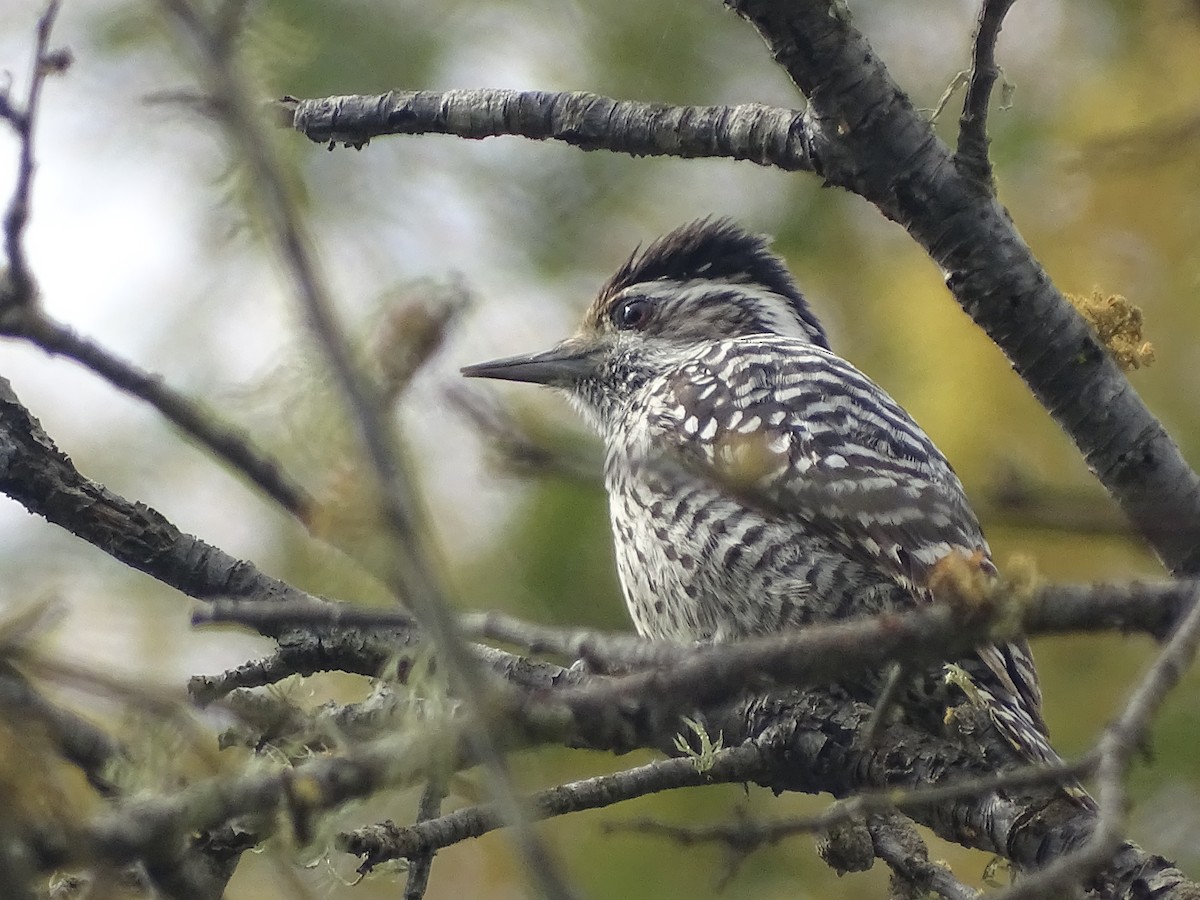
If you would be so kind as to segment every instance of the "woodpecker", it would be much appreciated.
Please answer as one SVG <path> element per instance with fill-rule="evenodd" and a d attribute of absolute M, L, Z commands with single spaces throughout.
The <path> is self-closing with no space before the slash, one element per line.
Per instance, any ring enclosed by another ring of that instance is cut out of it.
<path fill-rule="evenodd" d="M 679 228 L 632 255 L 603 286 L 576 333 L 548 351 L 467 366 L 464 375 L 547 385 L 562 389 L 605 442 L 605 478 L 620 581 L 634 625 L 642 636 L 687 641 L 727 641 L 930 603 L 929 575 L 950 554 L 964 554 L 987 574 L 996 574 L 986 542 L 957 475 L 929 437 L 885 391 L 830 349 L 826 333 L 781 259 L 769 250 L 767 241 L 726 219 L 704 219 Z M 981 705 L 1021 761 L 1058 761 L 1047 737 L 1037 673 L 1025 641 L 983 646 L 956 664 L 969 683 L 957 687 Z M 941 672 L 924 676 L 950 691 Z M 932 715 L 925 720 L 942 720 L 945 704 Z"/>

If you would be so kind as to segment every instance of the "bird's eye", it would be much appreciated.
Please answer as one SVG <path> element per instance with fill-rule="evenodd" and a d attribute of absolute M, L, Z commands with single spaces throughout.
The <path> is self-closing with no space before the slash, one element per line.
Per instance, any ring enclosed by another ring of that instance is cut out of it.
<path fill-rule="evenodd" d="M 616 307 L 612 314 L 612 321 L 617 328 L 626 329 L 635 329 L 643 327 L 649 321 L 651 310 L 651 305 L 649 301 L 643 298 L 636 298 L 627 301 Z"/>

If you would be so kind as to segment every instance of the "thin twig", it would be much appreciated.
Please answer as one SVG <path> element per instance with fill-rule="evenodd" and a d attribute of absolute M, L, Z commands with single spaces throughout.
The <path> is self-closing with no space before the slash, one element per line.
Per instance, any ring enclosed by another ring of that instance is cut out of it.
<path fill-rule="evenodd" d="M 255 446 L 247 433 L 220 421 L 193 401 L 166 384 L 161 377 L 143 371 L 31 306 L 7 316 L 0 327 L 0 333 L 26 339 L 49 354 L 67 357 L 102 377 L 115 387 L 150 404 L 168 420 L 246 477 L 265 494 L 302 522 L 309 522 L 316 502 L 303 487 L 288 475 L 279 462 Z"/>
<path fill-rule="evenodd" d="M 572 627 L 562 628 L 530 623 L 502 613 L 466 613 L 459 618 L 463 632 L 469 636 L 509 644 L 534 655 L 551 655 L 568 660 L 585 660 L 593 671 L 611 673 L 659 665 L 668 665 L 690 654 L 697 646 L 693 643 L 646 639 L 627 632 L 604 632 Z"/>
<path fill-rule="evenodd" d="M 902 663 L 894 661 L 888 665 L 884 682 L 875 699 L 873 712 L 862 734 L 862 740 L 865 745 L 873 744 L 889 711 L 894 703 L 898 700 L 903 683 L 911 674 Z"/>
<path fill-rule="evenodd" d="M 509 411 L 495 402 L 489 393 L 457 382 L 446 389 L 444 393 L 452 408 L 463 415 L 481 436 L 489 454 L 493 455 L 506 469 L 522 475 L 557 476 L 602 491 L 602 455 L 592 442 L 567 446 L 561 441 L 556 444 L 541 438 L 520 424 Z"/>
<path fill-rule="evenodd" d="M 710 784 L 753 780 L 762 770 L 763 756 L 754 741 L 740 746 L 716 751 L 703 765 L 690 758 L 658 760 L 636 768 L 583 780 L 540 791 L 527 798 L 525 805 L 539 819 L 606 807 L 638 797 L 667 790 Z M 359 872 L 367 872 L 384 861 L 412 857 L 480 836 L 502 826 L 503 821 L 495 803 L 459 809 L 436 818 L 401 827 L 390 823 L 362 828 L 339 836 L 338 843 L 341 849 L 364 858 Z"/>
<path fill-rule="evenodd" d="M 995 47 L 1005 15 L 1016 0 L 982 0 L 972 51 L 972 68 L 961 117 L 955 163 L 967 178 L 993 192 L 993 176 L 988 151 L 987 118 L 992 89 L 998 73 L 995 57 Z"/>
<path fill-rule="evenodd" d="M 408 875 L 402 900 L 422 900 L 426 891 L 436 850 L 431 849 L 424 852 L 416 853 L 409 857 L 409 866 Z M 428 782 L 423 792 L 419 805 L 416 819 L 418 823 L 431 820 L 439 816 L 445 793 L 445 779 L 436 773 Z"/>
<path fill-rule="evenodd" d="M 61 70 L 63 63 L 55 64 L 48 56 L 50 34 L 59 9 L 59 0 L 50 0 L 37 24 L 35 47 L 27 95 L 22 109 L 18 110 L 6 101 L 0 109 L 0 115 L 8 120 L 17 133 L 20 143 L 16 184 L 4 217 L 4 237 L 8 266 L 8 302 L 17 307 L 31 304 L 35 299 L 34 281 L 23 248 L 23 234 L 29 218 L 30 198 L 35 167 L 34 144 L 39 103 L 44 82 L 49 75 Z"/>

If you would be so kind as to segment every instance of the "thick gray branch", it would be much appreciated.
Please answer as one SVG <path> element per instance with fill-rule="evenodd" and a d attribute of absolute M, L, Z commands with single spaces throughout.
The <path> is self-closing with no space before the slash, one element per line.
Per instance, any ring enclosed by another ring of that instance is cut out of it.
<path fill-rule="evenodd" d="M 84 539 L 126 565 L 138 569 L 194 598 L 234 597 L 312 602 L 313 597 L 261 572 L 254 564 L 233 558 L 221 550 L 181 531 L 153 508 L 124 498 L 80 474 L 68 457 L 60 451 L 26 407 L 21 404 L 8 381 L 0 377 L 0 490 L 32 512 Z"/>
<path fill-rule="evenodd" d="M 794 110 L 773 108 L 757 104 L 733 106 L 675 106 L 619 100 L 581 92 L 525 92 L 491 89 L 444 91 L 395 91 L 373 96 L 347 96 L 302 100 L 287 98 L 280 102 L 281 118 L 313 141 L 362 145 L 374 137 L 389 134 L 450 134 L 472 139 L 512 134 L 536 140 L 558 140 L 586 150 L 605 150 L 638 156 L 717 157 L 738 159 L 789 170 L 811 170 L 804 113 Z"/>

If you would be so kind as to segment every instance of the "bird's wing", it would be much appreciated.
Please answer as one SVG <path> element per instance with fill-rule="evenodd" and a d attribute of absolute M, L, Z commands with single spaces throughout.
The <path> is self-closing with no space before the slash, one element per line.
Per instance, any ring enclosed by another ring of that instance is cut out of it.
<path fill-rule="evenodd" d="M 872 565 L 908 587 L 923 585 L 933 565 L 957 548 L 970 554 L 988 549 L 959 482 L 945 458 L 910 416 L 861 372 L 834 355 L 796 341 L 762 338 L 726 341 L 663 376 L 659 420 L 669 442 L 692 464 L 756 507 L 802 521 L 854 556 L 866 555 Z"/>
<path fill-rule="evenodd" d="M 988 547 L 957 476 L 927 435 L 893 399 L 849 363 L 826 351 L 794 340 L 760 337 L 722 341 L 661 377 L 655 414 L 656 430 L 699 476 L 715 479 L 745 502 L 776 518 L 803 522 L 803 530 L 821 535 L 848 554 L 907 588 L 917 602 L 928 599 L 927 579 L 934 565 L 955 551 L 978 555 L 990 567 Z M 1021 699 L 1041 727 L 1041 694 L 1028 648 L 1023 642 L 980 648 L 978 655 L 997 681 L 999 690 Z"/>

